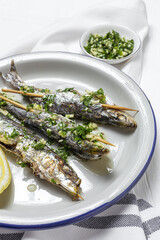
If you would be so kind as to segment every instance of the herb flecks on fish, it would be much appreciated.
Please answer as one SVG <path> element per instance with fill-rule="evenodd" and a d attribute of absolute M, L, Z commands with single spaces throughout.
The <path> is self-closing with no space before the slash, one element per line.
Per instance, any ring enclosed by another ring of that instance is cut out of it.
<path fill-rule="evenodd" d="M 34 93 L 35 91 L 34 87 L 32 86 L 31 86 L 24 85 L 20 87 L 20 90 L 24 92 L 24 93 L 31 92 L 29 93 Z"/>
<path fill-rule="evenodd" d="M 41 150 L 44 149 L 45 145 L 46 147 L 46 141 L 43 139 L 42 139 L 38 141 L 35 140 L 32 145 L 33 148 L 37 150 Z"/>
<path fill-rule="evenodd" d="M 64 139 L 66 144 L 70 147 L 74 154 L 86 160 L 100 159 L 103 155 L 107 153 L 108 151 L 103 144 L 99 144 L 98 141 L 96 143 L 95 139 L 96 135 L 92 134 L 92 138 L 87 136 L 94 130 L 97 128 L 97 124 L 91 122 L 82 124 L 77 124 L 73 121 L 61 115 L 57 114 L 50 113 L 43 111 L 39 111 L 35 110 L 34 112 L 27 111 L 16 107 L 8 103 L 4 108 L 20 120 L 24 121 L 22 125 L 27 124 L 36 128 L 37 128 L 50 138 L 54 139 L 58 142 L 64 145 Z M 37 148 L 43 145 L 41 144 L 34 144 Z M 94 154 L 92 153 L 94 149 Z"/>
<path fill-rule="evenodd" d="M 137 125 L 134 119 L 131 115 L 127 113 L 122 110 L 108 109 L 103 108 L 102 104 L 105 103 L 105 95 L 103 89 L 101 88 L 94 92 L 87 94 L 80 94 L 77 90 L 70 88 L 66 90 L 52 91 L 51 90 L 49 94 L 45 94 L 43 98 L 25 96 L 25 98 L 28 98 L 30 102 L 43 105 L 43 106 L 47 111 L 63 115 L 70 114 L 74 114 L 74 118 L 81 119 L 86 119 L 89 121 L 96 122 L 108 125 L 124 128 L 130 128 L 135 129 Z M 4 76 L 2 73 L 2 78 L 7 81 L 11 83 L 14 88 L 19 89 L 26 84 L 20 77 L 17 72 L 14 62 L 12 60 L 10 72 Z M 34 87 L 34 93 L 41 93 L 42 89 Z M 45 93 L 45 88 L 44 91 Z"/>
<path fill-rule="evenodd" d="M 36 136 L 30 131 L 20 125 L 1 113 L 0 114 L 0 144 L 9 150 L 21 157 L 21 161 L 16 162 L 23 167 L 29 166 L 33 170 L 34 174 L 47 181 L 51 183 L 56 183 L 56 185 L 60 187 L 66 191 L 74 197 L 78 199 L 79 197 L 79 189 L 81 181 L 75 172 L 57 153 L 50 149 L 44 140 Z M 7 134 L 8 138 L 5 137 Z"/>

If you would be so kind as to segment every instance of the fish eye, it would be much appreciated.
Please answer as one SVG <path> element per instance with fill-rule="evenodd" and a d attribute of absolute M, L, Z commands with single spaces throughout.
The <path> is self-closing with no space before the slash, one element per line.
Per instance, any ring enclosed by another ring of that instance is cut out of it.
<path fill-rule="evenodd" d="M 125 116 L 121 116 L 123 115 L 119 116 L 119 120 L 124 121 L 125 120 Z"/>

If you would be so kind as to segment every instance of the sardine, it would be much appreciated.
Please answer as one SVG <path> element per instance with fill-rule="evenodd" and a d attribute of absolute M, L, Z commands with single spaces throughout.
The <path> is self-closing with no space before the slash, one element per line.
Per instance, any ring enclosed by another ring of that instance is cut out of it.
<path fill-rule="evenodd" d="M 80 188 L 81 180 L 77 175 L 75 171 L 63 160 L 52 150 L 47 146 L 45 141 L 37 136 L 34 136 L 32 132 L 19 124 L 10 119 L 6 116 L 0 112 L 0 145 L 1 145 L 8 150 L 21 157 L 21 162 L 28 165 L 33 171 L 35 175 L 39 176 L 42 179 L 44 179 L 49 182 L 60 187 L 61 188 L 66 191 L 76 199 L 80 198 L 79 192 Z"/>
<path fill-rule="evenodd" d="M 105 148 L 103 144 L 97 141 L 94 134 L 91 134 L 92 128 L 85 125 L 77 124 L 73 121 L 68 118 L 58 114 L 51 114 L 47 112 L 38 110 L 34 110 L 33 112 L 27 111 L 14 106 L 8 103 L 2 107 L 5 109 L 16 117 L 24 123 L 30 126 L 37 128 L 46 135 L 50 138 L 55 140 L 61 142 L 62 146 L 64 144 L 68 146 L 74 154 L 78 155 L 77 156 L 86 160 L 96 160 L 101 158 L 105 154 L 110 151 L 106 148 Z M 90 127 L 92 124 L 90 122 Z M 89 139 L 86 138 L 89 137 Z"/>
<path fill-rule="evenodd" d="M 47 110 L 56 113 L 64 115 L 69 114 L 74 114 L 74 117 L 79 119 L 92 121 L 105 124 L 123 128 L 130 128 L 134 129 L 137 125 L 133 117 L 129 114 L 121 110 L 104 109 L 102 104 L 99 100 L 98 93 L 97 95 L 93 94 L 81 94 L 73 88 L 67 88 L 63 90 L 51 91 L 47 89 L 40 89 L 33 86 L 27 86 L 17 73 L 15 65 L 12 59 L 11 65 L 10 72 L 5 75 L 1 73 L 2 78 L 6 81 L 11 83 L 14 88 L 25 92 L 44 93 L 44 97 L 40 98 L 34 97 L 30 97 L 24 96 L 29 99 L 30 102 L 40 104 Z"/>

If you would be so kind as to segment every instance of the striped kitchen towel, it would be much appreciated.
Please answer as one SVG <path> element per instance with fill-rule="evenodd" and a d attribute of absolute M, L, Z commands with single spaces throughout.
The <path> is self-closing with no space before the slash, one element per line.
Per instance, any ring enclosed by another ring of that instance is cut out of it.
<path fill-rule="evenodd" d="M 131 240 L 143 240 L 147 239 L 156 240 L 160 239 L 160 217 L 157 217 L 157 214 L 151 204 L 146 201 L 142 199 L 137 199 L 132 190 L 130 193 L 129 193 L 115 205 L 98 215 L 92 217 L 88 219 L 69 226 L 64 227 L 51 230 L 30 232 L 25 233 L 22 239 L 25 240 L 45 240 L 43 239 L 52 240 L 60 240 L 67 239 L 73 240 L 75 239 L 80 240 L 84 239 L 101 240 L 107 239 L 118 240 L 130 239 Z M 21 236 L 15 239 L 20 240 Z"/>
<path fill-rule="evenodd" d="M 128 238 L 131 240 L 146 240 L 144 239 L 158 240 L 160 235 L 160 217 L 157 217 L 157 213 L 155 213 L 155 209 L 146 201 L 142 199 L 137 199 L 133 191 L 128 194 L 116 204 L 109 209 L 96 216 L 90 218 L 86 220 L 80 222 L 73 225 L 51 230 L 42 231 L 14 233 L 10 233 L 0 234 L 0 240 L 45 240 L 43 239 L 52 240 L 56 239 L 63 240 L 65 234 L 65 239 L 78 239 L 76 240 L 87 239 L 97 240 L 110 239 L 114 240 L 116 239 L 123 240 Z"/>

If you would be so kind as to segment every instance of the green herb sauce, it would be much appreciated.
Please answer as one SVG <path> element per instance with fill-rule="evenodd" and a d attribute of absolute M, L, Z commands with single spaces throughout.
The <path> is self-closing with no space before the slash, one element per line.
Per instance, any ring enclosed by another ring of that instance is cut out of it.
<path fill-rule="evenodd" d="M 128 40 L 124 37 L 121 37 L 119 33 L 113 30 L 111 31 L 113 32 L 109 32 L 103 36 L 102 35 L 94 34 L 90 34 L 90 36 L 87 43 L 87 46 L 84 46 L 85 50 L 90 54 L 95 57 L 103 59 L 119 59 L 127 56 L 133 52 L 134 44 L 134 39 Z"/>

